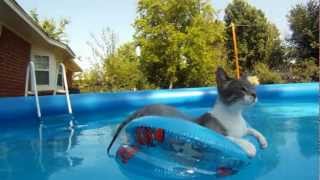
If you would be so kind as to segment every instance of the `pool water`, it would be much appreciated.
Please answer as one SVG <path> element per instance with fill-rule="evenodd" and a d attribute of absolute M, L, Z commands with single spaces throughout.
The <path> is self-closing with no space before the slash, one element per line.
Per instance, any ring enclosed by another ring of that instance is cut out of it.
<path fill-rule="evenodd" d="M 118 180 L 137 179 L 142 180 L 155 178 L 137 175 L 133 172 L 129 174 L 123 173 L 114 159 L 107 156 L 106 148 L 114 133 L 118 124 L 136 109 L 128 109 L 121 111 L 111 111 L 88 116 L 82 115 L 75 115 L 74 120 L 78 126 L 69 129 L 69 122 L 71 118 L 62 116 L 45 119 L 42 124 L 24 124 L 12 126 L 0 126 L 0 180 L 18 180 L 22 179 L 43 180 L 67 180 L 76 179 L 80 180 L 91 179 L 113 179 Z M 319 107 L 316 101 L 287 102 L 282 100 L 274 100 L 270 101 L 264 100 L 245 111 L 244 115 L 246 120 L 255 128 L 264 134 L 269 143 L 269 147 L 258 154 L 247 167 L 235 175 L 223 178 L 224 179 L 243 179 L 247 180 L 254 179 L 260 180 L 281 179 L 316 179 L 319 172 L 317 148 L 318 116 Z M 178 109 L 192 116 L 197 116 L 211 109 L 211 107 L 195 107 L 179 106 Z M 211 177 L 207 179 L 215 179 Z"/>

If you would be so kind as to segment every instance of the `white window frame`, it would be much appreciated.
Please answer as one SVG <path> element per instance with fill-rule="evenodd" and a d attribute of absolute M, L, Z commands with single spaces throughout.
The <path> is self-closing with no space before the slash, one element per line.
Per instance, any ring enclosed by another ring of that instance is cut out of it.
<path fill-rule="evenodd" d="M 56 82 L 57 84 L 57 88 L 62 89 L 63 89 L 63 82 L 64 84 L 63 79 L 63 74 L 62 70 L 59 65 L 59 63 L 56 65 L 57 69 L 57 78 L 56 76 L 57 80 Z M 60 74 L 61 76 L 61 85 L 59 85 L 58 78 Z"/>
<path fill-rule="evenodd" d="M 49 72 L 48 73 L 48 83 L 46 84 L 37 84 L 37 86 L 50 86 L 50 56 L 46 55 L 42 55 L 34 54 L 33 57 L 33 61 L 35 64 L 35 71 Z M 48 63 L 48 67 L 47 69 L 37 68 L 36 61 L 35 63 L 37 55 L 39 57 L 47 57 Z"/>

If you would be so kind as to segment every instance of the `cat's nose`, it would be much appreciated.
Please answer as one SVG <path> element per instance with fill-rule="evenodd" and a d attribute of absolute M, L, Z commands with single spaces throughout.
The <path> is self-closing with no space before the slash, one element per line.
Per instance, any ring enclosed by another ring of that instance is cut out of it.
<path fill-rule="evenodd" d="M 255 98 L 256 98 L 256 93 L 251 93 L 251 96 Z"/>

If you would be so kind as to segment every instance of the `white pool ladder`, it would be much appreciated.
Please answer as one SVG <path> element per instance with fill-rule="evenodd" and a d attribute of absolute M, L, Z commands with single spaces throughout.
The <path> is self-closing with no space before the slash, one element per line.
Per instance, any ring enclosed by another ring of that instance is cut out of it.
<path fill-rule="evenodd" d="M 72 110 L 70 98 L 69 93 L 68 84 L 67 80 L 65 67 L 63 63 L 61 63 L 58 65 L 55 84 L 55 86 L 54 93 L 53 93 L 55 96 L 58 90 L 58 84 L 59 68 L 63 69 L 62 70 L 62 85 L 64 90 L 58 92 L 62 93 L 65 93 L 66 97 L 66 100 L 68 109 L 68 113 L 71 114 L 72 114 Z"/>
<path fill-rule="evenodd" d="M 27 68 L 26 75 L 25 92 L 25 96 L 27 96 L 30 94 L 34 94 L 35 98 L 37 113 L 38 118 L 41 118 L 41 112 L 38 94 L 37 84 L 35 70 L 35 66 L 33 62 L 31 60 Z M 65 66 L 61 63 L 60 63 L 58 68 L 61 67 L 62 69 L 62 74 L 63 82 L 62 82 L 64 90 L 61 92 L 65 93 L 66 97 L 67 105 L 69 114 L 72 114 L 72 110 L 70 98 L 69 93 L 67 80 L 66 75 Z M 56 95 L 58 86 L 57 84 L 59 72 L 59 69 L 57 72 L 55 84 L 54 95 Z M 29 92 L 29 81 L 30 77 L 29 76 L 31 73 L 31 89 Z"/>
<path fill-rule="evenodd" d="M 34 93 L 36 105 L 37 111 L 37 115 L 40 119 L 41 117 L 41 113 L 39 101 L 37 86 L 36 80 L 35 67 L 34 63 L 31 61 L 30 61 L 27 67 L 26 75 L 25 92 L 25 97 L 29 95 Z M 31 89 L 29 92 L 29 76 L 31 73 Z"/>

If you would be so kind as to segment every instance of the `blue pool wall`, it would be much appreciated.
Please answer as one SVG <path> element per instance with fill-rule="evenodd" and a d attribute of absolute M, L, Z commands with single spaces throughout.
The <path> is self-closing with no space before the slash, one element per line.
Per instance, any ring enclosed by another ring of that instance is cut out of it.
<path fill-rule="evenodd" d="M 112 112 L 123 111 L 138 108 L 150 104 L 164 104 L 176 106 L 193 106 L 208 107 L 213 106 L 217 96 L 217 91 L 215 87 L 204 87 L 202 88 L 190 88 L 167 90 L 153 90 L 132 92 L 106 93 L 93 93 L 75 94 L 70 96 L 74 115 L 91 114 L 102 113 L 107 111 Z M 282 100 L 297 102 L 318 101 L 318 97 L 319 87 L 318 83 L 298 83 L 295 84 L 261 85 L 257 87 L 257 94 L 259 101 Z M 0 122 L 5 122 L 28 121 L 37 119 L 35 102 L 34 97 L 14 97 L 10 98 L 0 98 Z M 56 96 L 42 96 L 39 98 L 41 107 L 42 116 L 53 116 L 67 113 L 67 109 L 65 97 L 64 95 L 58 95 Z"/>

